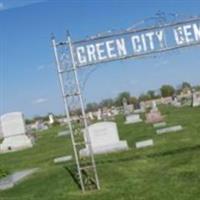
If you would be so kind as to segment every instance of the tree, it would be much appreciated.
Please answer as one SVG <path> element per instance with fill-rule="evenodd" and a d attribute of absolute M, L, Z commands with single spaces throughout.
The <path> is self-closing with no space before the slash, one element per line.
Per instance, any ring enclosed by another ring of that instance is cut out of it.
<path fill-rule="evenodd" d="M 200 91 L 200 85 L 198 85 L 193 88 L 197 91 Z"/>
<path fill-rule="evenodd" d="M 138 101 L 137 97 L 131 96 L 133 97 L 130 97 L 129 103 L 131 104 L 135 104 L 134 105 L 138 103 Z"/>
<path fill-rule="evenodd" d="M 150 96 L 146 94 L 141 94 L 139 97 L 139 101 L 146 101 L 150 100 Z"/>
<path fill-rule="evenodd" d="M 151 90 L 150 89 L 147 93 L 147 97 L 148 95 L 150 99 L 155 99 L 156 95 L 155 96 L 155 91 Z"/>
<path fill-rule="evenodd" d="M 88 103 L 86 106 L 86 111 L 89 112 L 96 111 L 98 109 L 99 105 L 96 103 Z"/>
<path fill-rule="evenodd" d="M 173 96 L 175 92 L 175 90 L 173 86 L 169 85 L 163 85 L 160 90 L 161 91 L 161 95 L 162 97 L 166 97 Z"/>
<path fill-rule="evenodd" d="M 123 92 L 119 94 L 116 99 L 115 104 L 117 106 L 122 106 L 123 104 L 123 100 L 124 98 L 128 101 L 126 102 L 130 102 L 130 100 L 131 96 L 129 92 Z"/>
<path fill-rule="evenodd" d="M 181 88 L 182 90 L 187 89 L 192 89 L 192 88 L 191 84 L 187 82 L 183 82 L 181 86 Z"/>
<path fill-rule="evenodd" d="M 100 107 L 108 107 L 109 108 L 113 106 L 114 102 L 112 99 L 105 99 L 100 102 Z"/>

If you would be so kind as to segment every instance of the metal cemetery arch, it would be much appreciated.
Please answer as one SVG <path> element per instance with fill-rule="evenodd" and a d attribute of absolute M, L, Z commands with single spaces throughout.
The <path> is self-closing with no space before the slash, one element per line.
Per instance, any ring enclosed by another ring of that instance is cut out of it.
<path fill-rule="evenodd" d="M 125 30 L 120 32 L 108 33 L 91 37 L 88 39 L 72 42 L 69 34 L 68 33 L 66 41 L 57 43 L 54 37 L 52 37 L 52 43 L 56 60 L 58 74 L 64 101 L 66 115 L 68 120 L 68 124 L 71 136 L 76 164 L 77 176 L 82 191 L 90 189 L 100 189 L 99 179 L 97 173 L 95 161 L 92 149 L 88 132 L 88 124 L 86 116 L 84 104 L 81 92 L 78 74 L 78 70 L 86 66 L 118 60 L 141 57 L 163 52 L 171 51 L 177 49 L 200 45 L 200 17 L 193 17 L 186 20 L 176 21 L 168 23 L 164 20 L 159 21 L 159 23 L 150 27 L 145 28 Z M 89 151 L 89 156 L 86 158 L 81 158 L 79 154 L 79 150 L 86 145 Z M 79 119 L 79 123 L 74 123 L 73 115 L 73 111 L 80 108 L 81 114 Z M 86 138 L 85 139 L 81 130 L 84 126 Z"/>

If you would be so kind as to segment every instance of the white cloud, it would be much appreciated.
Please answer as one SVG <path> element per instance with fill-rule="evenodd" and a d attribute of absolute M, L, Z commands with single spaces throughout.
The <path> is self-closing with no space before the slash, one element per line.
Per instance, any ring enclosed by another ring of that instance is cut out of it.
<path fill-rule="evenodd" d="M 39 104 L 44 103 L 48 101 L 48 99 L 44 98 L 39 98 L 35 100 L 34 99 L 33 104 Z"/>
<path fill-rule="evenodd" d="M 8 10 L 17 8 L 29 6 L 34 4 L 43 3 L 47 2 L 48 0 L 2 0 L 3 2 L 1 2 L 0 3 L 0 11 L 4 10 Z M 4 4 L 4 1 L 6 1 L 5 2 Z"/>
<path fill-rule="evenodd" d="M 48 69 L 53 68 L 54 64 L 53 66 L 53 63 L 47 63 L 49 64 L 44 64 L 40 65 L 37 67 L 37 71 L 41 71 L 45 69 Z"/>
<path fill-rule="evenodd" d="M 5 8 L 4 4 L 1 2 L 0 3 L 0 10 L 4 10 Z"/>
<path fill-rule="evenodd" d="M 44 69 L 45 67 L 45 65 L 41 65 L 37 67 L 37 70 L 40 71 Z"/>

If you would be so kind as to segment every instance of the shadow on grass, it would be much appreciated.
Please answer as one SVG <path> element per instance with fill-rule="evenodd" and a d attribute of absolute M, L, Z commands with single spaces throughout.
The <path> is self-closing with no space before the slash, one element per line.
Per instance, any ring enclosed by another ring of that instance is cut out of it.
<path fill-rule="evenodd" d="M 67 170 L 67 171 L 70 175 L 75 183 L 78 187 L 80 190 L 81 188 L 81 187 L 77 174 L 77 170 L 75 165 L 73 164 L 69 165 L 71 166 L 65 166 L 64 169 Z"/>
<path fill-rule="evenodd" d="M 130 156 L 114 159 L 106 159 L 104 160 L 96 159 L 96 165 L 99 165 L 109 163 L 113 163 L 124 162 L 136 160 L 147 158 L 155 158 L 167 156 L 171 156 L 184 153 L 187 152 L 195 151 L 200 150 L 200 144 L 194 146 L 186 147 L 178 149 L 171 150 L 162 152 L 153 153 L 144 155 L 140 155 Z M 69 163 L 67 168 L 70 167 L 75 166 L 75 163 Z M 68 170 L 70 173 L 70 174 L 72 173 Z"/>
<path fill-rule="evenodd" d="M 83 181 L 83 184 L 86 190 L 90 190 L 97 189 L 97 185 L 95 180 L 93 176 L 95 175 L 94 174 L 93 170 L 91 171 L 90 172 L 85 170 L 81 170 L 82 177 Z M 79 177 L 77 171 L 77 170 L 75 165 L 72 166 L 71 164 L 70 168 L 68 165 L 68 167 L 64 167 L 64 169 L 66 169 L 72 178 L 74 182 L 78 187 L 80 190 L 81 188 Z M 93 175 L 91 175 L 91 172 L 92 172 Z"/>
<path fill-rule="evenodd" d="M 171 156 L 184 153 L 193 151 L 200 150 L 200 145 L 196 145 L 194 146 L 181 148 L 179 149 L 171 150 L 163 152 L 153 153 L 145 155 L 139 156 L 140 155 L 126 157 L 122 158 L 115 159 L 97 160 L 96 159 L 96 164 L 98 165 L 102 165 L 108 163 L 115 163 L 131 161 L 136 160 L 147 158 L 157 158 L 167 156 Z M 70 175 L 75 183 L 78 187 L 80 190 L 81 188 L 81 186 L 79 180 L 75 163 L 69 163 L 68 165 L 64 167 Z M 88 174 L 82 174 L 86 176 Z"/>
<path fill-rule="evenodd" d="M 194 146 L 181 148 L 179 149 L 171 150 L 164 152 L 160 152 L 152 154 L 147 155 L 147 157 L 153 158 L 156 157 L 166 156 L 179 154 L 192 151 L 200 150 L 200 145 L 196 145 Z"/>

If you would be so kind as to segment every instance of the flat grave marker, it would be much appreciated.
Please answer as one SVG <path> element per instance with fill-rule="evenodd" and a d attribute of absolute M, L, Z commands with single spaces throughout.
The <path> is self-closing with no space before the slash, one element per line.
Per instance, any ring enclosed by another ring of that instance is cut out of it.
<path fill-rule="evenodd" d="M 183 130 L 183 127 L 180 125 L 176 126 L 174 126 L 160 129 L 159 129 L 155 132 L 159 135 L 166 133 L 175 132 L 177 132 Z"/>
<path fill-rule="evenodd" d="M 142 148 L 149 147 L 154 145 L 154 141 L 152 139 L 148 139 L 150 140 L 147 140 L 136 142 L 136 148 L 139 148 L 137 149 Z"/>
<path fill-rule="evenodd" d="M 142 122 L 142 119 L 141 119 L 139 114 L 133 114 L 129 115 L 125 117 L 126 119 L 125 124 L 137 123 Z"/>

